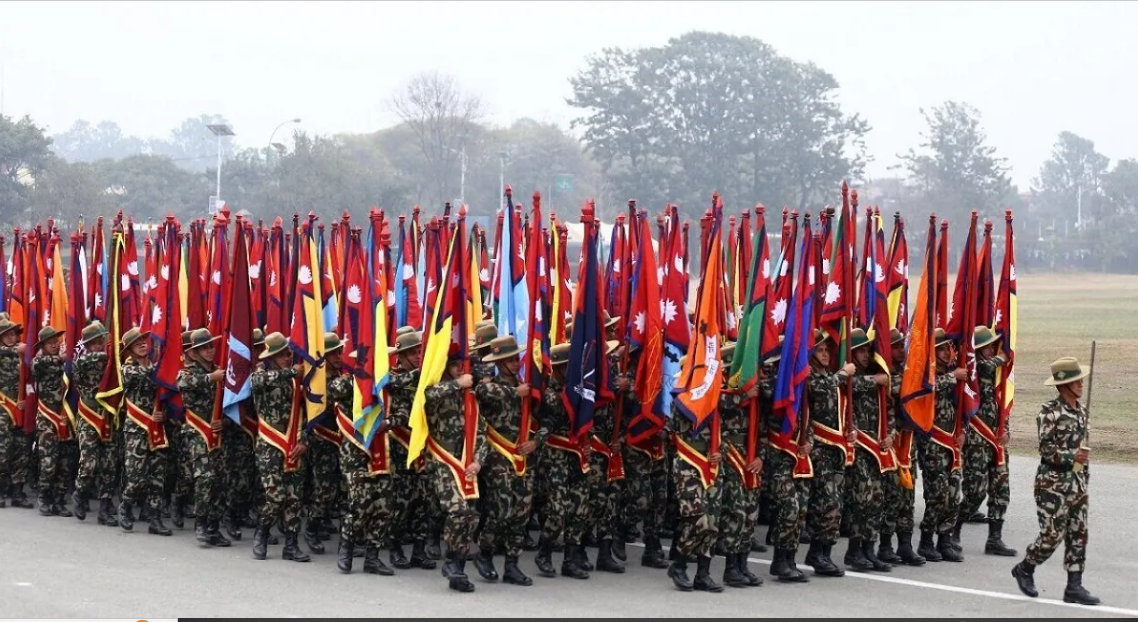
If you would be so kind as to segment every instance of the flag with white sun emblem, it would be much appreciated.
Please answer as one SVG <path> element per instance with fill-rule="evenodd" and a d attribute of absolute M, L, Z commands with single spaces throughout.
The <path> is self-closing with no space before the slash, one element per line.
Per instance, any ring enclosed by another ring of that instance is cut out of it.
<path fill-rule="evenodd" d="M 645 211 L 633 217 L 630 237 L 636 240 L 637 259 L 633 274 L 633 295 L 631 307 L 632 321 L 628 331 L 631 342 L 640 349 L 634 383 L 634 393 L 638 402 L 638 408 L 633 413 L 628 425 L 628 438 L 630 443 L 635 443 L 653 436 L 663 428 L 666 420 L 664 411 L 660 410 L 658 397 L 663 385 L 663 308 L 667 304 L 661 300 L 655 257 L 652 246 L 651 232 Z"/>
<path fill-rule="evenodd" d="M 684 267 L 684 257 L 686 228 L 681 226 L 678 215 L 678 209 L 674 205 L 670 207 L 668 237 L 667 245 L 661 240 L 662 299 L 661 316 L 664 327 L 664 343 L 662 364 L 663 372 L 663 385 L 659 395 L 660 404 L 658 410 L 667 417 L 671 417 L 671 408 L 676 377 L 680 370 L 680 359 L 687 351 L 690 340 L 690 328 L 686 311 L 687 277 Z"/>

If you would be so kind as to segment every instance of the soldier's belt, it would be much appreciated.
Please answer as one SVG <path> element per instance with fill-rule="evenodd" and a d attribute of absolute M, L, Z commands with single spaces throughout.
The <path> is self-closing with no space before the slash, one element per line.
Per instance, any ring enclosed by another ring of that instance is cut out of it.
<path fill-rule="evenodd" d="M 283 472 L 294 472 L 300 470 L 301 460 L 299 456 L 293 456 L 293 451 L 298 443 L 298 432 L 299 425 L 297 416 L 290 416 L 287 434 L 277 430 L 263 420 L 259 420 L 258 430 L 260 439 L 283 453 Z"/>
<path fill-rule="evenodd" d="M 589 442 L 590 446 L 595 453 L 598 453 L 606 458 L 607 470 L 606 477 L 609 482 L 624 479 L 625 475 L 623 464 L 623 457 L 620 451 L 614 452 L 609 445 L 603 442 L 602 439 L 595 435 L 591 435 Z"/>
<path fill-rule="evenodd" d="M 427 448 L 431 455 L 450 471 L 455 481 L 456 487 L 466 500 L 473 500 L 479 498 L 478 482 L 477 477 L 466 477 L 464 462 L 455 457 L 431 436 L 427 437 Z"/>
<path fill-rule="evenodd" d="M 588 459 L 586 458 L 577 442 L 565 436 L 550 434 L 545 441 L 546 446 L 562 451 L 574 454 L 578 459 L 582 473 L 588 472 L 589 468 Z"/>
<path fill-rule="evenodd" d="M 750 473 L 746 468 L 747 462 L 743 453 L 738 448 L 735 442 L 728 442 L 726 445 L 728 462 L 740 476 L 744 485 L 748 489 L 753 490 L 759 488 L 760 480 L 757 473 Z"/>
<path fill-rule="evenodd" d="M 869 452 L 876 461 L 878 465 L 879 469 L 882 473 L 897 470 L 897 465 L 892 450 L 883 450 L 877 439 L 873 437 L 864 431 L 859 429 L 857 433 L 856 445 L 863 450 Z"/>
<path fill-rule="evenodd" d="M 140 408 L 135 404 L 129 400 L 124 400 L 126 410 L 127 418 L 148 433 L 147 434 L 150 451 L 167 448 L 169 444 L 163 424 L 155 421 L 151 415 Z"/>
<path fill-rule="evenodd" d="M 654 437 L 625 445 L 630 449 L 646 455 L 653 461 L 662 460 L 665 456 L 665 451 L 662 442 L 658 439 Z"/>
<path fill-rule="evenodd" d="M 807 453 L 799 456 L 797 443 L 794 437 L 793 431 L 785 434 L 771 430 L 768 434 L 768 439 L 769 445 L 777 450 L 782 452 L 795 460 L 795 466 L 793 472 L 793 478 L 797 479 L 808 478 L 812 478 L 814 474 L 811 456 Z"/>
<path fill-rule="evenodd" d="M 491 447 L 504 457 L 511 462 L 517 476 L 524 476 L 526 472 L 527 461 L 525 456 L 520 453 L 518 447 L 518 443 L 512 441 L 494 427 L 487 424 L 487 440 Z"/>
<path fill-rule="evenodd" d="M 706 490 L 713 484 L 718 474 L 718 465 L 712 465 L 706 455 L 683 439 L 680 434 L 672 434 L 677 456 L 690 465 L 697 471 L 702 485 Z"/>
<path fill-rule="evenodd" d="M 956 446 L 955 438 L 950 434 L 939 427 L 935 425 L 931 428 L 930 436 L 930 440 L 934 443 L 950 451 L 952 455 L 952 463 L 951 470 L 955 471 L 960 470 L 962 465 L 960 449 Z"/>
<path fill-rule="evenodd" d="M 37 413 L 45 418 L 54 428 L 59 441 L 68 441 L 72 439 L 72 435 L 69 423 L 65 416 L 45 405 L 43 401 L 37 401 Z"/>
<path fill-rule="evenodd" d="M 815 439 L 825 444 L 837 448 L 842 452 L 843 458 L 847 465 L 851 462 L 852 454 L 850 446 L 841 425 L 841 418 L 839 418 L 839 426 L 837 429 L 831 428 L 817 421 L 812 420 L 811 425 Z"/>
<path fill-rule="evenodd" d="M 90 407 L 86 402 L 81 399 L 78 404 L 78 413 L 81 419 L 93 428 L 98 434 L 101 441 L 108 442 L 111 440 L 111 427 L 108 419 L 95 409 Z"/>
<path fill-rule="evenodd" d="M 369 457 L 368 466 L 368 476 L 385 475 L 391 473 L 389 455 L 389 435 L 387 431 L 374 433 L 370 446 L 365 447 L 362 436 L 355 430 L 353 422 L 344 411 L 340 405 L 336 405 L 335 410 L 337 424 L 341 438 L 357 448 Z"/>
<path fill-rule="evenodd" d="M 973 416 L 970 420 L 971 427 L 978 433 L 980 437 L 991 445 L 995 451 L 996 465 L 1003 466 L 1006 461 L 1006 453 L 1004 449 L 1000 444 L 994 431 L 978 416 Z"/>
<path fill-rule="evenodd" d="M 220 435 L 213 430 L 210 422 L 204 419 L 196 413 L 188 408 L 186 408 L 185 413 L 186 422 L 203 438 L 208 452 L 216 451 L 220 446 Z"/>

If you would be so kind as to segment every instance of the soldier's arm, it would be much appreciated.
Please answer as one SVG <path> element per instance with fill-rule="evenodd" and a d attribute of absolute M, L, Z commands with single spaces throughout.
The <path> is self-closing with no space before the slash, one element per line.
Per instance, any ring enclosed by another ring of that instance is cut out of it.
<path fill-rule="evenodd" d="M 852 377 L 852 382 L 853 390 L 861 392 L 866 391 L 874 391 L 876 388 L 876 384 L 872 375 L 857 374 Z"/>
<path fill-rule="evenodd" d="M 1045 406 L 1038 415 L 1037 421 L 1040 457 L 1043 462 L 1059 469 L 1070 470 L 1075 462 L 1076 449 L 1066 442 L 1066 432 L 1061 425 L 1062 415 L 1062 409 Z"/>
<path fill-rule="evenodd" d="M 954 389 L 957 383 L 956 378 L 950 373 L 946 374 L 939 374 L 936 376 L 935 387 L 935 391 L 939 393 L 942 392 L 946 392 Z"/>
<path fill-rule="evenodd" d="M 441 401 L 447 399 L 450 395 L 459 391 L 459 387 L 456 381 L 452 380 L 443 380 L 425 388 L 425 396 L 428 409 L 433 409 L 434 405 Z"/>
<path fill-rule="evenodd" d="M 488 451 L 487 432 L 487 427 L 485 419 L 480 416 L 476 418 L 476 424 L 474 454 L 475 459 L 480 465 L 485 463 Z"/>
<path fill-rule="evenodd" d="M 146 373 L 140 365 L 124 365 L 121 370 L 123 382 L 124 392 L 130 394 L 142 390 L 144 387 L 143 383 L 149 380 L 149 374 Z"/>
<path fill-rule="evenodd" d="M 506 398 L 515 394 L 512 387 L 491 380 L 486 382 L 479 382 L 474 385 L 473 390 L 481 408 L 489 408 L 500 409 Z"/>
<path fill-rule="evenodd" d="M 198 370 L 184 369 L 179 372 L 178 379 L 178 385 L 181 392 L 191 392 L 200 391 L 204 389 L 212 389 L 212 383 L 207 373 L 203 373 Z M 256 380 L 256 375 L 253 379 Z"/>
<path fill-rule="evenodd" d="M 732 410 L 741 408 L 746 399 L 743 394 L 723 390 L 721 391 L 718 405 L 720 410 Z"/>

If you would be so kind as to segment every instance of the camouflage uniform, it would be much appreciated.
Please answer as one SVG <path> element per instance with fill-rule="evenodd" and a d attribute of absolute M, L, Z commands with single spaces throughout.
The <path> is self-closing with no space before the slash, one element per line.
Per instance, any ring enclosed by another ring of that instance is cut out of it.
<path fill-rule="evenodd" d="M 171 497 L 171 510 L 177 513 L 175 525 L 181 527 L 179 515 L 183 507 L 194 504 L 195 490 L 193 472 L 193 457 L 190 443 L 184 431 L 191 430 L 189 423 L 167 419 L 164 425 L 169 446 L 165 456 L 166 462 L 163 494 Z"/>
<path fill-rule="evenodd" d="M 661 431 L 657 436 L 647 440 L 639 447 L 626 442 L 622 446 L 626 477 L 624 481 L 619 520 L 622 533 L 628 533 L 643 521 L 643 538 L 645 545 L 645 555 L 641 563 L 654 567 L 666 567 L 659 539 L 665 535 L 665 520 L 669 496 L 669 461 L 663 457 L 655 458 L 643 447 L 663 447 L 665 432 Z M 624 404 L 626 421 L 633 410 L 640 404 L 632 389 L 626 392 Z"/>
<path fill-rule="evenodd" d="M 1070 573 L 1080 573 L 1084 570 L 1088 535 L 1088 501 L 1089 465 L 1083 465 L 1082 471 L 1074 469 L 1076 452 L 1086 441 L 1089 429 L 1089 413 L 1083 405 L 1070 406 L 1059 396 L 1043 405 L 1037 417 L 1037 424 L 1041 461 L 1036 474 L 1034 489 L 1040 533 L 1034 542 L 1027 548 L 1025 561 L 1035 567 L 1048 560 L 1061 542 L 1065 542 L 1064 569 Z"/>
<path fill-rule="evenodd" d="M 479 516 L 472 503 L 465 498 L 457 486 L 455 475 L 448 466 L 432 455 L 426 465 L 433 484 L 433 490 L 446 515 L 443 537 L 448 549 L 448 554 L 464 560 L 470 550 Z M 433 440 L 461 461 L 464 450 L 464 393 L 455 380 L 443 380 L 426 388 L 426 415 L 429 432 Z M 487 452 L 484 421 L 478 417 L 472 460 L 484 465 Z"/>
<path fill-rule="evenodd" d="M 729 556 L 750 552 L 750 537 L 754 530 L 757 519 L 759 489 L 746 488 L 743 476 L 726 458 L 720 466 L 719 480 L 722 491 L 720 514 L 720 531 L 722 535 L 724 552 Z M 735 450 L 745 464 L 747 455 L 749 405 L 745 396 L 722 391 L 719 406 L 724 442 Z"/>
<path fill-rule="evenodd" d="M 259 436 L 254 450 L 257 464 L 257 471 L 264 489 L 264 501 L 260 509 L 260 529 L 266 532 L 278 521 L 287 540 L 293 545 L 300 529 L 301 496 L 303 491 L 304 477 L 303 465 L 295 471 L 285 473 L 284 466 L 285 458 L 282 451 Z M 297 374 L 293 368 L 273 369 L 262 367 L 253 372 L 252 379 L 252 389 L 260 422 L 286 435 L 291 417 L 294 391 L 299 390 L 295 385 Z M 305 443 L 306 439 L 302 436 L 297 442 Z"/>
<path fill-rule="evenodd" d="M 589 498 L 589 506 L 586 531 L 598 541 L 598 546 L 607 546 L 614 537 L 617 519 L 617 505 L 623 489 L 623 480 L 608 480 L 609 458 L 604 454 L 594 449 L 590 457 L 590 469 L 587 475 Z M 592 437 L 605 446 L 610 446 L 614 435 L 615 411 L 620 405 L 619 399 L 616 403 L 610 404 L 596 410 L 594 414 L 594 423 L 591 433 Z"/>
<path fill-rule="evenodd" d="M 240 537 L 239 529 L 243 519 L 247 517 L 253 504 L 256 474 L 256 464 L 253 448 L 256 440 L 238 423 L 225 416 L 221 436 L 221 444 L 222 458 L 224 462 L 223 505 L 227 514 L 230 532 L 235 537 Z M 255 409 L 251 400 L 247 400 L 241 407 L 247 409 L 246 416 L 256 417 Z"/>
<path fill-rule="evenodd" d="M 306 492 L 308 521 L 306 535 L 310 540 L 318 536 L 314 533 L 318 525 L 330 520 L 338 512 L 341 502 L 341 484 L 344 480 L 341 470 L 341 454 L 340 445 L 313 431 L 310 435 L 312 442 L 305 457 L 307 465 L 306 474 Z M 333 437 L 338 436 L 334 417 L 328 417 L 326 421 L 316 423 Z M 350 381 L 348 387 L 351 392 Z"/>
<path fill-rule="evenodd" d="M 43 414 L 36 413 L 36 426 L 39 473 L 38 488 L 42 505 L 49 505 L 54 513 L 61 514 L 57 510 L 63 508 L 67 486 L 76 468 L 77 456 L 77 446 L 74 440 L 61 441 L 54 424 Z M 32 371 L 35 393 L 42 404 L 64 417 L 61 402 L 64 363 L 62 358 L 41 353 L 33 360 Z M 71 424 L 65 422 L 69 429 Z M 64 510 L 65 515 L 71 515 Z"/>
<path fill-rule="evenodd" d="M 851 528 L 851 539 L 872 542 L 879 532 L 884 503 L 883 476 L 878 460 L 872 453 L 859 445 L 855 449 L 855 457 L 851 480 L 847 482 L 847 488 L 852 489 Z M 857 374 L 852 378 L 853 392 L 851 403 L 856 429 L 874 439 L 878 438 L 880 413 L 878 400 L 879 392 L 872 375 Z"/>
<path fill-rule="evenodd" d="M 841 509 L 846 465 L 843 451 L 839 448 L 822 442 L 815 438 L 811 452 L 814 475 L 810 484 L 811 491 L 807 515 L 808 529 L 813 540 L 831 546 L 838 540 L 841 518 Z M 847 377 L 843 372 L 834 373 L 812 368 L 808 378 L 806 390 L 808 394 L 811 421 L 835 430 L 840 429 L 839 398 L 839 387 L 845 383 Z"/>
<path fill-rule="evenodd" d="M 15 420 L 5 408 L 0 408 L 0 501 L 11 495 L 15 501 L 17 484 L 22 489 L 24 479 L 22 471 L 26 469 L 26 454 L 21 458 L 21 454 L 25 453 L 17 442 Z M 21 363 L 16 347 L 0 346 L 0 391 L 14 403 L 18 400 L 19 388 L 19 371 Z"/>
<path fill-rule="evenodd" d="M 196 518 L 209 522 L 221 519 L 223 513 L 222 500 L 222 480 L 223 452 L 218 450 L 211 452 L 201 434 L 187 422 L 180 427 L 182 450 L 188 453 L 191 465 Z M 216 391 L 216 383 L 208 376 L 213 370 L 194 360 L 178 373 L 178 384 L 186 409 L 195 413 L 208 424 L 213 414 Z"/>
<path fill-rule="evenodd" d="M 768 443 L 764 444 L 764 459 L 770 474 L 765 488 L 769 488 L 774 505 L 772 509 L 772 523 L 770 528 L 771 544 L 775 549 L 792 550 L 797 548 L 805 521 L 810 497 L 811 479 L 793 477 L 796 461 L 794 457 Z M 773 389 L 775 380 L 773 376 L 760 381 L 761 411 L 765 431 L 780 431 L 782 420 L 773 412 Z"/>
<path fill-rule="evenodd" d="M 922 439 L 918 455 L 924 483 L 925 512 L 920 526 L 921 531 L 941 535 L 950 533 L 958 515 L 959 471 L 952 471 L 953 455 L 950 450 L 927 439 Z M 955 437 L 955 417 L 957 408 L 956 379 L 951 373 L 937 373 L 935 388 L 935 412 L 934 425 Z"/>
<path fill-rule="evenodd" d="M 121 497 L 128 511 L 135 505 L 147 507 L 152 515 L 160 511 L 168 458 L 169 448 L 150 449 L 148 430 L 129 419 L 122 425 L 125 448 L 124 486 Z M 152 414 L 157 387 L 151 378 L 156 366 L 148 362 L 137 362 L 133 358 L 121 367 L 125 399 L 146 413 Z M 167 429 L 167 441 L 171 441 L 172 436 Z"/>
<path fill-rule="evenodd" d="M 390 534 L 396 546 L 408 540 L 421 546 L 427 539 L 430 531 L 431 516 L 437 513 L 432 481 L 424 470 L 415 466 L 407 467 L 407 448 L 401 443 L 393 439 L 390 444 L 391 460 L 393 466 L 391 499 L 392 511 Z M 415 369 L 410 371 L 394 370 L 389 375 L 388 392 L 391 403 L 388 419 L 390 430 L 400 430 L 409 437 L 410 431 L 408 427 L 410 413 L 421 370 Z"/>
<path fill-rule="evenodd" d="M 914 515 L 915 493 L 919 470 L 916 466 L 915 449 L 916 443 L 910 445 L 910 475 L 913 485 L 911 489 L 902 486 L 900 477 L 901 469 L 885 473 L 883 483 L 884 503 L 881 527 L 882 541 L 887 540 L 895 533 L 906 533 L 911 534 L 914 528 Z M 891 376 L 891 394 L 889 402 L 889 414 L 898 438 L 902 432 L 911 428 L 900 414 L 899 406 L 900 400 L 899 396 L 902 377 L 901 369 L 897 368 Z"/>
<path fill-rule="evenodd" d="M 996 466 L 995 448 L 969 425 L 963 450 L 963 478 L 962 487 L 963 497 L 960 509 L 959 520 L 965 520 L 977 511 L 987 495 L 988 521 L 1002 521 L 1010 500 L 1010 488 L 1007 464 Z M 985 360 L 977 357 L 977 369 L 980 391 L 979 411 L 973 416 L 979 418 L 995 433 L 997 429 L 1000 409 L 996 399 L 996 375 L 1003 362 L 1003 358 L 994 357 Z"/>
<path fill-rule="evenodd" d="M 114 478 L 117 467 L 113 437 L 104 441 L 98 430 L 81 417 L 77 416 L 76 423 L 80 454 L 75 489 L 76 497 L 86 500 L 96 495 L 99 500 L 109 500 L 113 493 Z M 73 377 L 82 401 L 100 417 L 106 419 L 109 415 L 105 408 L 96 401 L 96 394 L 107 366 L 108 356 L 105 351 L 85 352 L 74 360 Z"/>
<path fill-rule="evenodd" d="M 697 469 L 677 455 L 673 460 L 672 470 L 681 521 L 678 540 L 678 551 L 683 558 L 690 559 L 710 557 L 710 551 L 718 536 L 722 487 L 720 481 L 725 465 L 721 463 L 718 469 L 716 478 L 705 486 Z M 674 434 L 676 443 L 685 442 L 699 453 L 707 457 L 712 443 L 713 417 L 720 416 L 714 412 L 696 432 L 692 422 L 676 409 L 677 402 L 673 402 L 673 412 L 668 424 Z"/>
<path fill-rule="evenodd" d="M 344 434 L 340 447 L 339 463 L 348 489 L 348 506 L 341 522 L 341 537 L 343 541 L 373 549 L 378 560 L 378 548 L 384 545 L 392 527 L 392 491 L 393 477 L 387 473 L 371 475 L 369 471 L 371 456 Z M 352 411 L 354 397 L 352 375 L 339 374 L 328 383 L 328 403 L 341 407 L 349 417 Z"/>
<path fill-rule="evenodd" d="M 588 475 L 583 471 L 577 454 L 547 446 L 541 458 L 543 462 L 548 461 L 549 495 L 548 508 L 539 545 L 550 546 L 563 537 L 567 559 L 570 549 L 581 545 L 585 534 L 588 512 Z M 550 435 L 569 437 L 571 424 L 562 399 L 563 384 L 555 378 L 551 378 L 542 396 L 542 402 L 539 412 L 539 420 L 542 426 L 548 429 Z"/>

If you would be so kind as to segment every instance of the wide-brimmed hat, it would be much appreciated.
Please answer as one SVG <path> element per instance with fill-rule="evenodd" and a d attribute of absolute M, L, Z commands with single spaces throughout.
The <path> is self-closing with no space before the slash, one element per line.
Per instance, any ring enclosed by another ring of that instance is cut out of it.
<path fill-rule="evenodd" d="M 396 332 L 396 336 L 416 332 L 416 329 L 414 327 L 407 325 L 398 328 Z"/>
<path fill-rule="evenodd" d="M 865 330 L 859 328 L 855 328 L 850 331 L 850 349 L 853 350 L 872 344 L 872 342 L 869 338 Z"/>
<path fill-rule="evenodd" d="M 257 358 L 262 360 L 271 358 L 281 353 L 287 349 L 289 345 L 288 339 L 280 332 L 273 332 L 265 337 L 266 350 Z"/>
<path fill-rule="evenodd" d="M 182 342 L 183 350 L 187 349 L 190 345 L 191 341 L 192 330 L 187 330 L 182 332 L 181 337 Z"/>
<path fill-rule="evenodd" d="M 1050 367 L 1052 376 L 1043 382 L 1048 386 L 1059 386 L 1071 383 L 1085 378 L 1093 371 L 1089 368 L 1083 368 L 1079 363 L 1077 359 L 1073 357 L 1063 357 L 1053 362 Z"/>
<path fill-rule="evenodd" d="M 397 335 L 396 340 L 396 346 L 388 348 L 388 354 L 397 354 L 420 346 L 422 342 L 421 337 L 421 333 L 412 330 L 412 331 Z"/>
<path fill-rule="evenodd" d="M 606 343 L 606 356 L 613 354 L 621 345 L 620 340 L 608 340 Z"/>
<path fill-rule="evenodd" d="M 570 347 L 570 343 L 562 343 L 551 347 L 550 352 L 550 361 L 551 365 L 555 366 L 567 364 L 569 359 Z"/>
<path fill-rule="evenodd" d="M 95 320 L 90 323 L 82 330 L 80 343 L 86 344 L 98 338 L 107 336 L 108 332 L 105 326 L 99 320 Z"/>
<path fill-rule="evenodd" d="M 208 345 L 220 339 L 220 335 L 216 336 L 212 335 L 207 328 L 199 328 L 191 332 L 188 345 L 185 350 L 193 350 Z"/>
<path fill-rule="evenodd" d="M 604 327 L 607 328 L 611 327 L 615 325 L 620 321 L 621 317 L 619 316 L 610 316 L 606 310 L 605 314 L 605 320 Z"/>
<path fill-rule="evenodd" d="M 326 333 L 324 340 L 324 351 L 325 355 L 334 352 L 343 348 L 344 344 L 340 337 L 334 333 Z"/>
<path fill-rule="evenodd" d="M 4 313 L 2 318 L 0 318 L 0 335 L 2 335 L 8 331 L 21 328 L 21 324 L 12 322 L 8 316 L 8 314 Z"/>
<path fill-rule="evenodd" d="M 65 334 L 49 325 L 41 328 L 38 334 L 38 340 L 33 348 L 37 350 L 42 347 L 45 343 L 57 337 L 61 337 Z"/>
<path fill-rule="evenodd" d="M 492 324 L 484 324 L 476 328 L 469 349 L 472 352 L 484 349 L 488 347 L 493 339 L 498 338 L 497 327 Z"/>
<path fill-rule="evenodd" d="M 978 350 L 999 341 L 1000 336 L 996 334 L 989 328 L 985 326 L 976 326 L 973 337 L 973 348 Z"/>
<path fill-rule="evenodd" d="M 894 345 L 905 340 L 904 334 L 900 332 L 897 328 L 890 328 L 890 344 Z"/>
<path fill-rule="evenodd" d="M 263 345 L 265 340 L 263 331 L 259 328 L 255 328 L 253 332 L 253 345 L 256 346 Z"/>
<path fill-rule="evenodd" d="M 815 341 L 814 346 L 816 347 L 827 341 L 832 341 L 829 333 L 820 328 L 815 330 Z"/>
<path fill-rule="evenodd" d="M 736 347 L 736 343 L 727 343 L 720 348 L 720 359 L 724 366 L 729 365 L 732 363 Z"/>
<path fill-rule="evenodd" d="M 489 363 L 514 358 L 516 360 L 521 351 L 516 341 L 515 337 L 507 335 L 493 339 L 488 345 L 489 353 L 482 357 L 482 362 Z"/>
<path fill-rule="evenodd" d="M 934 333 L 935 345 L 936 349 L 940 347 L 953 344 L 953 340 L 947 336 L 947 334 L 943 328 L 936 328 Z"/>
<path fill-rule="evenodd" d="M 121 352 L 128 351 L 136 342 L 145 337 L 151 335 L 151 331 L 142 332 L 139 328 L 135 327 L 127 331 L 122 338 Z"/>

